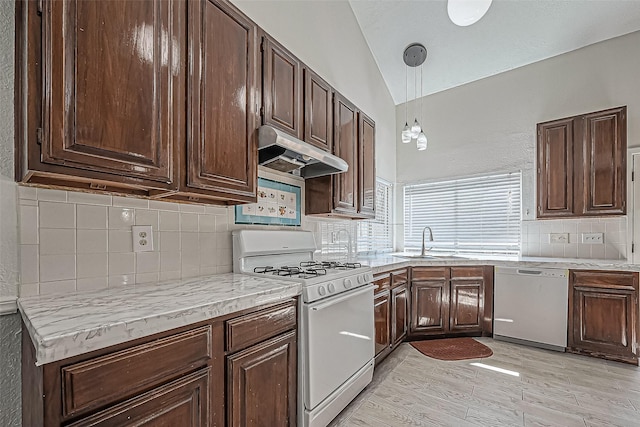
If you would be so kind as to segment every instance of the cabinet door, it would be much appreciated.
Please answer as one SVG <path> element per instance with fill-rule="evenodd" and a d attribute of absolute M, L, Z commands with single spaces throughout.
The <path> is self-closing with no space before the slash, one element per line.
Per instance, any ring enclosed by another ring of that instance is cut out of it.
<path fill-rule="evenodd" d="M 246 349 L 227 358 L 227 400 L 228 414 L 227 425 L 233 427 L 257 425 L 262 426 L 296 426 L 297 387 L 296 338 L 296 332 L 292 331 Z"/>
<path fill-rule="evenodd" d="M 411 285 L 411 318 L 410 333 L 420 335 L 443 334 L 448 330 L 449 314 L 449 288 L 447 279 L 440 281 L 414 281 Z"/>
<path fill-rule="evenodd" d="M 570 216 L 574 213 L 573 197 L 574 139 L 574 120 L 570 118 L 538 124 L 537 129 L 537 159 L 538 163 L 537 174 L 537 212 L 539 218 Z"/>
<path fill-rule="evenodd" d="M 339 174 L 333 175 L 334 209 L 335 213 L 354 214 L 357 212 L 357 194 L 358 172 L 357 149 L 357 111 L 356 107 L 339 94 L 335 92 L 334 99 L 334 154 L 347 162 L 348 166 L 348 171 Z"/>
<path fill-rule="evenodd" d="M 66 1 L 47 1 L 43 16 L 43 132 L 41 158 L 43 163 L 75 168 L 80 176 L 117 181 L 135 178 L 138 184 L 158 188 L 177 189 L 176 176 L 178 149 L 183 137 L 181 111 L 174 107 L 184 104 L 184 65 L 180 54 L 184 39 L 184 5 L 178 2 L 155 0 L 127 1 Z"/>
<path fill-rule="evenodd" d="M 358 159 L 358 170 L 359 174 L 358 187 L 359 191 L 358 202 L 358 212 L 368 218 L 375 218 L 375 212 L 376 178 L 375 171 L 375 123 L 360 111 L 359 116 Z"/>
<path fill-rule="evenodd" d="M 450 313 L 449 328 L 450 332 L 482 332 L 482 322 L 484 313 L 483 294 L 483 284 L 481 280 L 452 280 L 450 284 Z"/>
<path fill-rule="evenodd" d="M 304 68 L 304 140 L 309 143 L 327 151 L 331 152 L 333 147 L 332 143 L 333 139 L 332 88 L 325 81 L 308 68 Z"/>
<path fill-rule="evenodd" d="M 589 271 L 571 270 L 570 274 L 569 291 L 569 323 L 568 346 L 574 351 L 588 353 L 597 356 L 617 360 L 637 362 L 638 296 L 638 273 L 606 271 Z"/>
<path fill-rule="evenodd" d="M 70 427 L 107 426 L 173 426 L 200 427 L 209 425 L 209 394 L 211 378 L 210 373 L 210 368 L 205 368 L 162 386 L 134 398 L 67 425 Z"/>
<path fill-rule="evenodd" d="M 236 199 L 255 200 L 257 176 L 257 130 L 256 94 L 258 50 L 256 41 L 257 26 L 224 0 L 198 0 L 189 3 L 189 24 L 188 28 L 190 72 L 189 79 L 188 125 L 190 130 L 187 145 L 188 160 L 187 177 L 187 186 L 214 194 L 219 193 L 232 195 Z"/>
<path fill-rule="evenodd" d="M 375 356 L 379 355 L 389 348 L 391 340 L 390 339 L 390 294 L 388 290 L 377 293 L 374 297 L 374 308 L 375 330 Z"/>
<path fill-rule="evenodd" d="M 278 128 L 300 139 L 303 139 L 302 126 L 302 73 L 300 61 L 276 42 L 265 36 L 262 43 L 263 57 L 263 124 L 268 124 Z"/>
<path fill-rule="evenodd" d="M 613 109 L 586 115 L 583 120 L 583 160 L 581 168 L 584 172 L 583 177 L 583 215 L 626 214 L 626 164 L 625 160 L 626 146 L 626 107 Z"/>
<path fill-rule="evenodd" d="M 637 295 L 634 291 L 622 290 L 609 290 L 600 288 L 576 287 L 573 290 L 573 314 L 570 346 L 576 349 L 587 351 L 593 354 L 607 356 L 616 356 L 635 359 L 634 348 L 634 325 L 636 317 L 635 311 Z"/>
<path fill-rule="evenodd" d="M 397 346 L 406 337 L 408 329 L 408 300 L 407 298 L 408 294 L 407 285 L 405 284 L 391 290 L 392 310 L 391 329 L 391 342 L 393 347 Z"/>

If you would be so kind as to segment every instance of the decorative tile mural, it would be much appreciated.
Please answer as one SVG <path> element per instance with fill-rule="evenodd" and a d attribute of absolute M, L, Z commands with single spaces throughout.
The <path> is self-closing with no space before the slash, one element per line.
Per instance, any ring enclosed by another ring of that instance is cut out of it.
<path fill-rule="evenodd" d="M 262 178 L 258 178 L 258 202 L 253 204 L 240 205 L 235 207 L 235 224 L 241 224 L 285 225 L 298 226 L 301 224 L 301 188 L 297 186 L 282 183 Z"/>

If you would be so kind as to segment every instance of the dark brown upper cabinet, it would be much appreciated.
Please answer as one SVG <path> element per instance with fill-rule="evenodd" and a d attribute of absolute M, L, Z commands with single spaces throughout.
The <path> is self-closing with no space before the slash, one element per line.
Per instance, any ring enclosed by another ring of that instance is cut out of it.
<path fill-rule="evenodd" d="M 304 141 L 330 152 L 332 151 L 333 131 L 332 100 L 332 88 L 322 79 L 316 74 L 308 68 L 304 68 Z"/>
<path fill-rule="evenodd" d="M 333 189 L 334 211 L 347 214 L 357 214 L 358 180 L 358 161 L 357 157 L 358 153 L 358 143 L 357 139 L 358 131 L 358 112 L 357 108 L 341 95 L 336 93 L 334 97 L 334 115 L 335 137 L 334 154 L 347 162 L 349 169 L 345 172 L 334 175 Z"/>
<path fill-rule="evenodd" d="M 376 176 L 375 171 L 375 122 L 363 113 L 359 112 L 358 152 L 358 171 L 359 175 L 358 188 L 359 192 L 358 203 L 358 212 L 363 215 L 371 218 L 375 217 Z"/>
<path fill-rule="evenodd" d="M 26 182 L 92 189 L 106 189 L 148 196 L 148 189 L 176 191 L 179 145 L 185 137 L 180 110 L 173 107 L 184 103 L 185 83 L 183 49 L 185 25 L 185 9 L 179 2 L 152 0 L 128 2 L 65 0 L 45 3 L 40 12 L 36 1 L 17 2 L 16 47 L 27 49 L 17 53 L 16 88 L 16 107 L 17 179 Z"/>
<path fill-rule="evenodd" d="M 355 219 L 375 218 L 375 123 L 360 111 L 355 106 L 339 93 L 335 92 L 333 100 L 333 122 L 334 126 L 333 153 L 347 162 L 349 168 L 346 172 L 317 178 L 305 180 L 305 213 L 309 215 L 334 216 Z"/>
<path fill-rule="evenodd" d="M 220 0 L 201 0 L 188 3 L 189 23 L 187 34 L 189 49 L 189 63 L 187 117 L 188 139 L 182 161 L 184 165 L 180 193 L 166 197 L 169 199 L 230 204 L 255 201 L 257 177 L 257 134 L 258 116 L 256 107 L 259 63 L 258 59 L 257 26 L 228 2 Z"/>
<path fill-rule="evenodd" d="M 574 155 L 573 119 L 563 119 L 538 125 L 538 217 L 548 217 L 573 215 L 573 184 L 574 180 L 573 171 Z"/>
<path fill-rule="evenodd" d="M 301 62 L 283 47 L 266 35 L 262 39 L 263 71 L 263 124 L 268 124 L 280 129 L 298 138 L 303 140 L 302 98 L 303 94 Z"/>
<path fill-rule="evenodd" d="M 626 214 L 626 106 L 614 109 L 585 115 L 583 119 L 583 156 L 582 160 L 583 180 L 583 200 L 582 207 L 584 215 Z"/>
<path fill-rule="evenodd" d="M 225 0 L 202 0 L 191 2 L 148 0 L 115 2 L 106 0 L 84 1 L 65 0 L 52 2 L 25 1 L 17 3 L 16 24 L 17 46 L 26 48 L 17 54 L 16 109 L 17 180 L 29 183 L 131 194 L 141 196 L 223 204 L 233 204 L 255 201 L 257 176 L 257 102 L 259 94 L 257 26 Z"/>
<path fill-rule="evenodd" d="M 537 214 L 538 218 L 615 215 L 620 215 L 626 213 L 626 106 L 613 109 L 537 124 Z"/>

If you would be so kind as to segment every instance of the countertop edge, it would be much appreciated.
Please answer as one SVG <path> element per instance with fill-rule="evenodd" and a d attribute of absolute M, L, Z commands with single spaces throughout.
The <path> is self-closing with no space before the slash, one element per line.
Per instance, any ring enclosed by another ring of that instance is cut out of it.
<path fill-rule="evenodd" d="M 129 319 L 98 327 L 78 330 L 71 333 L 64 333 L 47 337 L 42 336 L 36 329 L 18 300 L 18 309 L 36 351 L 36 366 L 54 362 L 160 333 L 245 310 L 265 305 L 276 303 L 301 295 L 301 283 L 290 282 L 286 284 L 277 285 L 267 290 L 261 290 L 243 295 L 209 301 L 200 305 L 166 312 L 162 312 L 149 316 Z M 91 339 L 100 336 L 99 340 Z M 75 345 L 68 345 L 71 341 Z"/>

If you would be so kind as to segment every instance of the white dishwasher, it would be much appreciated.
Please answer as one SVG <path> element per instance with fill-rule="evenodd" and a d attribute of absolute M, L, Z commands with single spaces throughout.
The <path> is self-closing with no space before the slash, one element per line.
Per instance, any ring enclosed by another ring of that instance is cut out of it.
<path fill-rule="evenodd" d="M 565 351 L 567 343 L 568 290 L 568 269 L 548 269 L 517 267 L 495 267 L 494 274 L 494 339 L 509 341 L 559 351 Z"/>

